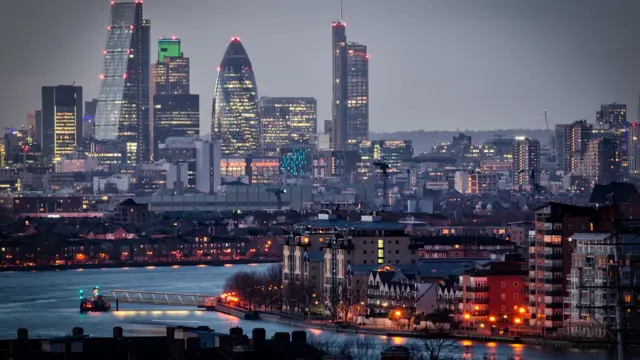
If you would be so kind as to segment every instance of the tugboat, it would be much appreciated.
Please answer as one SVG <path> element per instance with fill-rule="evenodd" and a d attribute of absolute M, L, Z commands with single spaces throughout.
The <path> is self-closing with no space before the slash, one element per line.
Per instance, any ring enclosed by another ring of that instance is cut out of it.
<path fill-rule="evenodd" d="M 100 294 L 98 285 L 93 288 L 93 297 L 89 298 L 84 297 L 84 291 L 80 289 L 80 313 L 93 312 L 108 312 L 111 306 L 106 297 Z"/>

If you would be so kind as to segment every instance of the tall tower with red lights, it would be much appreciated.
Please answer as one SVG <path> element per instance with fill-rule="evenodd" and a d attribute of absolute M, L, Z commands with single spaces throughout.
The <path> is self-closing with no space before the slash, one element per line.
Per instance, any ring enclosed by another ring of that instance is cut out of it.
<path fill-rule="evenodd" d="M 126 154 L 126 163 L 141 163 L 149 160 L 150 152 L 149 96 L 150 74 L 150 21 L 143 18 L 143 1 L 137 0 L 133 2 L 111 2 L 111 10 L 104 56 L 103 72 L 100 76 L 102 84 L 96 107 L 95 123 L 95 139 L 107 143 L 116 143 L 121 152 Z"/>
<path fill-rule="evenodd" d="M 332 46 L 333 90 L 332 113 L 333 128 L 332 137 L 332 149 L 339 151 L 344 151 L 348 149 L 348 48 L 346 32 L 346 23 L 340 19 L 332 23 Z"/>

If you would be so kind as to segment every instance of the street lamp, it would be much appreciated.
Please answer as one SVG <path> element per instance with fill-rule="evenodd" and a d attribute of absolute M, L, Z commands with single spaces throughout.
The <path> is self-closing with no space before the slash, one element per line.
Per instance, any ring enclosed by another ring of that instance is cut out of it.
<path fill-rule="evenodd" d="M 521 319 L 519 318 L 515 318 L 514 321 L 516 325 L 516 336 L 518 336 L 518 332 L 520 323 L 521 323 Z"/>

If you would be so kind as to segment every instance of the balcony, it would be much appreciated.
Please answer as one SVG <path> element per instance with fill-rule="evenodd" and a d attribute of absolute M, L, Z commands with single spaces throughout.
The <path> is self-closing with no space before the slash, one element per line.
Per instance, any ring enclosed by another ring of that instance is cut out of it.
<path fill-rule="evenodd" d="M 561 290 L 551 290 L 549 291 L 545 291 L 545 295 L 547 296 L 558 297 L 562 297 L 564 296 L 564 292 Z"/>

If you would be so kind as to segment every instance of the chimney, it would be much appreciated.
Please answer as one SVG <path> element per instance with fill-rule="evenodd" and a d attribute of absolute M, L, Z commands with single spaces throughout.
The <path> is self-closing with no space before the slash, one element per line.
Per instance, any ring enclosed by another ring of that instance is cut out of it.
<path fill-rule="evenodd" d="M 84 336 L 84 329 L 81 327 L 74 327 L 72 330 L 72 335 L 75 336 Z"/>
<path fill-rule="evenodd" d="M 266 330 L 263 328 L 254 328 L 252 331 L 252 343 L 254 347 L 254 348 L 258 348 L 263 345 L 266 339 Z"/>
<path fill-rule="evenodd" d="M 285 332 L 278 332 L 274 334 L 274 338 L 276 346 L 279 348 L 283 348 L 289 345 L 290 339 L 290 334 Z"/>
<path fill-rule="evenodd" d="M 113 337 L 116 339 L 120 339 L 124 338 L 123 333 L 123 328 L 119 326 L 117 326 L 113 328 Z"/>
<path fill-rule="evenodd" d="M 302 346 L 307 344 L 307 340 L 306 338 L 307 334 L 306 331 L 294 331 L 291 333 L 292 337 L 292 344 L 298 346 Z"/>
<path fill-rule="evenodd" d="M 19 328 L 17 331 L 17 339 L 20 340 L 28 340 L 28 330 L 24 328 Z"/>

